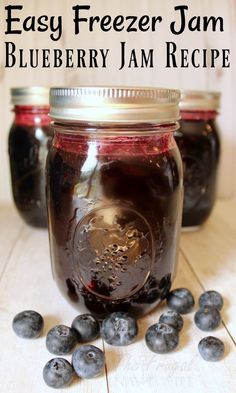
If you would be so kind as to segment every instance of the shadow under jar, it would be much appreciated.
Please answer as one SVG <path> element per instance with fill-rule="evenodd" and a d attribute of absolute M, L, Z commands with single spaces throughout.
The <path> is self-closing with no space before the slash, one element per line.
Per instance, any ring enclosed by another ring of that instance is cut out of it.
<path fill-rule="evenodd" d="M 47 192 L 49 223 L 49 230 L 53 275 L 60 289 L 67 299 L 81 310 L 86 308 L 100 319 L 114 310 L 125 310 L 136 316 L 140 316 L 154 308 L 168 293 L 172 282 L 177 254 L 182 212 L 182 169 L 181 158 L 173 136 L 174 132 L 177 128 L 179 92 L 174 90 L 139 88 L 84 88 L 53 88 L 50 93 L 51 109 L 50 115 L 54 120 L 55 134 L 47 162 Z"/>
<path fill-rule="evenodd" d="M 28 87 L 24 88 L 14 88 L 11 90 L 12 98 L 12 102 L 14 106 L 15 118 L 9 134 L 9 154 L 11 174 L 13 198 L 18 211 L 25 222 L 30 225 L 36 227 L 47 227 L 46 191 L 45 170 L 46 157 L 53 133 L 48 114 L 49 112 L 49 89 L 42 87 Z"/>
<path fill-rule="evenodd" d="M 184 200 L 182 226 L 185 228 L 196 229 L 204 223 L 209 216 L 213 208 L 216 197 L 217 175 L 220 156 L 220 141 L 218 128 L 216 123 L 216 119 L 220 103 L 220 93 L 213 92 L 191 91 L 187 91 L 182 93 L 180 105 L 181 113 L 180 129 L 175 134 L 175 138 L 181 154 L 183 162 L 184 176 Z"/>

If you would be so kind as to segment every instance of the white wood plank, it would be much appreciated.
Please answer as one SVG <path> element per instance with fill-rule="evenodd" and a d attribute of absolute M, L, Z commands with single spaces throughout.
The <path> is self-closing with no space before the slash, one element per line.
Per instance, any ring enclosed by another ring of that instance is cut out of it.
<path fill-rule="evenodd" d="M 25 226 L 23 231 L 11 256 L 0 285 L 1 350 L 0 365 L 1 392 L 22 393 L 31 392 L 33 393 L 52 392 L 52 389 L 47 387 L 43 381 L 42 370 L 47 361 L 55 356 L 46 351 L 45 340 L 46 332 L 53 326 L 59 323 L 70 325 L 73 319 L 78 313 L 78 312 L 65 302 L 58 291 L 52 278 L 49 258 L 48 237 L 46 230 L 34 230 Z M 45 319 L 45 327 L 43 336 L 36 340 L 23 340 L 17 337 L 13 332 L 11 326 L 12 320 L 15 314 L 25 309 L 33 309 L 41 313 Z M 96 393 L 107 392 L 105 372 L 95 380 L 79 380 L 66 390 L 67 392 Z M 93 343 L 102 349 L 102 341 L 99 339 Z M 66 391 L 63 389 L 58 392 Z"/>
<path fill-rule="evenodd" d="M 236 305 L 234 300 L 236 269 L 236 249 L 235 245 L 236 235 L 236 200 L 232 201 L 219 201 L 216 206 L 212 215 L 204 226 L 200 230 L 193 233 L 183 233 L 181 240 L 181 247 L 185 255 L 197 276 L 206 290 L 214 289 L 219 291 L 223 296 L 225 300 L 225 306 L 223 309 L 222 314 L 227 327 L 236 341 Z"/>
<path fill-rule="evenodd" d="M 173 353 L 166 355 L 161 355 L 155 354 L 148 350 L 144 342 L 145 331 L 149 326 L 158 321 L 160 314 L 166 309 L 164 304 L 154 312 L 139 321 L 140 332 L 138 341 L 127 347 L 113 347 L 105 344 L 108 367 L 108 380 L 109 388 L 112 393 L 146 393 L 162 392 L 173 393 L 186 393 L 192 391 L 198 393 L 207 393 L 210 391 L 220 393 L 224 393 L 231 391 L 236 370 L 235 362 L 236 356 L 234 344 L 222 324 L 213 334 L 213 335 L 223 340 L 226 347 L 226 355 L 223 360 L 217 363 L 210 363 L 206 362 L 200 357 L 197 347 L 199 341 L 208 334 L 201 331 L 194 325 L 193 320 L 194 312 L 184 316 L 184 326 L 183 330 L 180 334 L 180 345 Z M 187 287 L 191 289 L 196 300 L 202 291 L 201 287 L 189 267 L 184 258 L 180 256 L 177 276 L 173 287 Z M 214 373 L 214 378 L 208 377 Z"/>
<path fill-rule="evenodd" d="M 23 229 L 24 225 L 23 221 L 20 219 L 19 215 L 16 210 L 11 206 L 0 206 L 0 229 L 1 227 L 0 234 L 0 280 L 12 253 L 15 245 Z"/>
<path fill-rule="evenodd" d="M 236 135 L 232 126 L 234 122 L 234 105 L 236 98 L 236 73 L 232 72 L 235 62 L 236 28 L 235 8 L 235 3 L 230 0 L 227 2 L 228 6 L 226 7 L 224 2 L 220 0 L 211 0 L 206 3 L 203 0 L 204 6 L 203 10 L 206 15 L 211 10 L 211 15 L 218 15 L 224 18 L 224 33 L 219 33 L 208 31 L 205 34 L 205 46 L 209 48 L 213 47 L 217 49 L 227 48 L 231 48 L 231 68 L 223 69 L 219 67 L 213 70 L 209 69 L 206 74 L 207 76 L 207 83 L 206 88 L 210 90 L 217 90 L 222 92 L 220 113 L 218 121 L 221 133 L 221 139 L 222 149 L 218 187 L 221 196 L 226 197 L 231 197 L 234 193 L 234 186 L 236 183 L 236 171 L 233 169 L 235 164 L 235 153 Z"/>
<path fill-rule="evenodd" d="M 235 48 L 236 38 L 236 4 L 235 0 L 230 0 L 230 8 L 232 12 L 231 14 L 232 22 L 231 31 L 231 35 L 233 38 L 234 45 L 233 48 Z M 236 165 L 236 158 L 235 149 L 236 141 L 235 143 L 236 137 L 235 133 L 234 135 L 234 144 L 233 142 L 234 148 L 233 158 L 234 160 L 233 165 L 233 169 L 232 182 L 234 182 L 234 190 L 233 195 L 236 196 L 236 169 L 235 171 Z M 236 100 L 236 71 L 234 73 L 233 71 L 232 83 L 234 95 L 233 98 L 234 103 Z M 233 64 L 236 64 L 236 52 L 234 49 L 232 52 L 232 58 Z M 233 120 L 232 125 L 236 122 Z M 234 115 L 234 111 L 233 109 L 233 113 Z"/>

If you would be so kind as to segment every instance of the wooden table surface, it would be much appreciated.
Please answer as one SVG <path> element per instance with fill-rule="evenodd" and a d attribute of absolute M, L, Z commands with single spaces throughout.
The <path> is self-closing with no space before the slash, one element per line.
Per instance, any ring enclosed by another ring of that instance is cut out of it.
<path fill-rule="evenodd" d="M 178 267 L 174 287 L 185 286 L 192 290 L 196 300 L 203 290 L 210 289 L 218 290 L 224 296 L 225 304 L 222 313 L 223 321 L 221 325 L 213 334 L 224 341 L 226 349 L 224 360 L 215 363 L 205 362 L 200 356 L 197 349 L 198 341 L 208 334 L 197 329 L 193 322 L 194 312 L 184 317 L 184 328 L 180 336 L 180 345 L 173 353 L 166 355 L 158 355 L 149 351 L 144 342 L 144 335 L 147 327 L 158 320 L 159 316 L 166 307 L 165 303 L 147 316 L 138 321 L 140 333 L 137 341 L 132 345 L 121 348 L 109 346 L 98 339 L 93 343 L 105 351 L 106 361 L 106 369 L 100 377 L 92 380 L 78 380 L 68 388 L 60 391 L 87 393 L 152 393 L 156 392 L 171 393 L 209 392 L 220 393 L 236 393 L 236 354 L 235 350 L 236 334 L 236 302 L 235 298 L 236 280 L 236 200 L 218 201 L 212 215 L 205 226 L 197 232 L 182 234 Z M 47 352 L 45 345 L 46 332 L 54 325 L 59 323 L 70 324 L 77 313 L 61 296 L 51 276 L 47 231 L 32 229 L 24 224 L 13 207 L 1 206 L 0 211 L 0 330 L 1 334 L 0 369 L 0 392 L 5 393 L 41 393 L 54 391 L 45 385 L 42 376 L 43 365 L 53 356 Z M 36 340 L 22 340 L 13 333 L 11 323 L 15 314 L 25 309 L 35 309 L 45 317 L 45 328 L 42 337 Z"/>

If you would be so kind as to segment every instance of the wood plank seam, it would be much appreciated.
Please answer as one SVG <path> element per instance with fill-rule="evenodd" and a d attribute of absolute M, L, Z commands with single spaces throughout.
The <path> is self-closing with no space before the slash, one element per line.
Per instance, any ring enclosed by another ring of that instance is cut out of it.
<path fill-rule="evenodd" d="M 7 257 L 6 258 L 5 265 L 4 263 L 3 269 L 0 275 L 0 283 L 3 277 L 9 262 L 17 244 L 20 238 L 25 225 L 23 224 L 22 224 L 16 237 L 14 241 Z"/>
<path fill-rule="evenodd" d="M 108 375 L 107 364 L 106 360 L 105 361 L 105 375 L 106 379 L 107 393 L 109 393 L 110 392 L 108 379 Z M 102 338 L 102 342 L 103 350 L 105 355 L 105 359 L 106 359 L 106 353 L 105 344 L 103 339 Z"/>
<path fill-rule="evenodd" d="M 187 264 L 194 276 L 203 290 L 204 291 L 206 291 L 206 289 L 202 283 L 201 282 L 198 276 L 192 266 L 190 261 L 189 260 L 187 256 L 181 247 L 180 248 L 180 253 L 181 253 L 183 258 Z M 228 328 L 226 324 L 222 318 L 222 324 L 231 340 L 233 342 L 234 346 L 236 346 L 236 342 L 233 337 Z"/>
<path fill-rule="evenodd" d="M 207 291 L 206 290 L 204 286 L 197 275 L 190 262 L 188 259 L 187 255 L 185 253 L 182 248 L 181 246 L 180 248 L 180 253 L 182 254 L 183 258 L 186 262 L 191 271 L 199 284 L 203 291 Z"/>

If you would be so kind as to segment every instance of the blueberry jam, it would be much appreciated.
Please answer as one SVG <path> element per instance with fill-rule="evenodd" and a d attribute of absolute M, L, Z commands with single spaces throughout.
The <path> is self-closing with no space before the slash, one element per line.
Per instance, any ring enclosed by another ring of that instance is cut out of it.
<path fill-rule="evenodd" d="M 45 164 L 46 158 L 53 133 L 48 115 L 49 110 L 49 106 L 34 107 L 36 106 L 15 106 L 15 112 L 16 116 L 9 135 L 9 152 L 11 175 L 13 196 L 15 204 L 21 216 L 27 224 L 36 227 L 47 227 L 46 197 L 45 196 Z"/>
<path fill-rule="evenodd" d="M 164 126 L 162 132 L 121 136 L 106 134 L 96 136 L 88 126 L 77 126 L 77 132 L 73 134 L 73 125 L 67 126 L 71 133 L 63 132 L 63 126 L 55 124 L 56 131 L 47 161 L 47 189 L 50 239 L 53 271 L 54 277 L 63 294 L 80 309 L 86 308 L 99 319 L 114 311 L 127 311 L 136 316 L 144 314 L 155 307 L 168 293 L 173 277 L 177 251 L 182 208 L 182 171 L 180 155 L 175 142 L 172 131 Z M 138 125 L 139 131 L 153 126 Z"/>
<path fill-rule="evenodd" d="M 210 214 L 214 205 L 216 197 L 217 174 L 220 155 L 220 143 L 218 131 L 215 120 L 216 112 L 183 112 L 180 124 L 180 129 L 176 132 L 175 137 L 178 146 L 183 160 L 184 178 L 184 196 L 183 219 L 182 223 L 183 227 L 194 227 L 202 225 Z"/>

